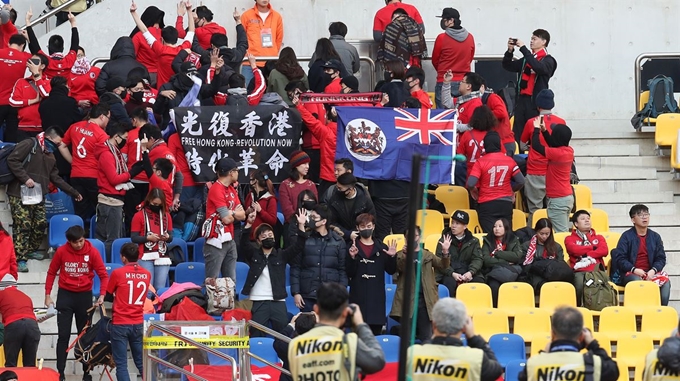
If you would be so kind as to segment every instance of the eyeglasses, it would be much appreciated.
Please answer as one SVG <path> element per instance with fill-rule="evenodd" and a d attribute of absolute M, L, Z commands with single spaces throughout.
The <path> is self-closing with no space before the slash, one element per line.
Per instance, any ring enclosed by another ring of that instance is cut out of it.
<path fill-rule="evenodd" d="M 635 216 L 642 218 L 646 218 L 650 217 L 650 213 L 646 212 L 639 212 L 641 213 L 637 213 Z"/>

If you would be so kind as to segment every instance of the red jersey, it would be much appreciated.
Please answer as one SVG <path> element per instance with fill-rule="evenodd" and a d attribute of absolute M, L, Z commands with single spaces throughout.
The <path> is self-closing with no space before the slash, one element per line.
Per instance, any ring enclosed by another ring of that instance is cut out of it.
<path fill-rule="evenodd" d="M 157 57 L 154 53 L 144 37 L 143 33 L 137 32 L 132 38 L 137 60 L 147 68 L 150 73 L 157 73 Z M 161 29 L 152 26 L 147 29 L 157 41 L 161 41 Z"/>
<path fill-rule="evenodd" d="M 193 180 L 193 175 L 189 167 L 182 144 L 180 139 L 179 132 L 171 135 L 168 139 L 167 144 L 170 151 L 174 155 L 176 162 L 177 166 L 176 168 L 180 170 L 183 176 L 183 187 L 197 186 L 197 183 Z"/>
<path fill-rule="evenodd" d="M 521 135 L 521 142 L 528 143 L 529 145 L 529 150 L 527 162 L 527 175 L 534 175 L 545 176 L 547 171 L 548 161 L 545 157 L 533 149 L 531 145 L 531 141 L 534 130 L 534 121 L 541 116 L 537 116 L 528 120 Z M 552 126 L 556 124 L 566 124 L 566 122 L 561 118 L 553 114 L 546 114 L 544 117 L 544 122 L 546 126 L 546 130 L 550 133 L 552 133 Z M 548 146 L 541 133 L 538 135 L 542 146 Z"/>
<path fill-rule="evenodd" d="M 10 48 L 0 49 L 0 72 L 2 72 L 2 76 L 0 76 L 0 105 L 8 105 L 10 104 L 9 100 L 15 83 L 20 79 L 22 79 L 26 71 L 26 62 L 33 56 L 29 53 Z"/>
<path fill-rule="evenodd" d="M 570 181 L 570 175 L 572 166 L 574 159 L 574 152 L 573 148 L 568 146 L 562 147 L 551 147 L 545 146 L 546 157 L 548 161 L 546 177 L 546 196 L 549 198 L 558 198 L 573 195 L 573 190 Z"/>
<path fill-rule="evenodd" d="M 71 145 L 72 160 L 72 164 L 71 178 L 97 178 L 99 170 L 98 161 L 95 155 L 96 148 L 104 143 L 108 138 L 106 132 L 97 124 L 87 121 L 82 121 L 74 124 L 69 127 L 62 141 L 67 145 Z"/>
<path fill-rule="evenodd" d="M 168 146 L 165 142 L 161 142 L 160 144 L 156 144 L 149 149 L 149 159 L 152 165 L 157 159 L 162 158 L 168 159 L 172 162 L 173 166 L 173 170 L 168 180 L 169 184 L 174 186 L 174 177 L 177 166 L 175 157 L 170 150 Z"/>
<path fill-rule="evenodd" d="M 418 90 L 411 93 L 411 96 L 417 99 L 421 102 L 422 107 L 425 108 L 431 109 L 433 106 L 430 98 L 428 94 L 428 93 L 421 89 L 422 90 Z"/>
<path fill-rule="evenodd" d="M 511 198 L 513 194 L 511 183 L 511 178 L 520 171 L 515 161 L 504 153 L 500 152 L 488 153 L 479 158 L 474 165 L 469 177 L 474 177 L 478 178 L 479 196 L 478 203 L 493 201 L 502 198 Z"/>
<path fill-rule="evenodd" d="M 474 98 L 458 106 L 458 119 L 459 123 L 466 124 L 466 126 L 469 122 L 473 113 L 476 108 L 482 106 L 482 102 L 480 98 Z"/>
<path fill-rule="evenodd" d="M 226 186 L 219 181 L 216 181 L 210 188 L 207 199 L 206 208 L 206 216 L 210 216 L 217 212 L 218 208 L 226 208 L 232 211 L 234 211 L 241 203 L 236 190 L 232 185 Z M 234 238 L 234 225 L 232 223 L 224 226 L 224 233 L 231 235 L 232 239 Z"/>
<path fill-rule="evenodd" d="M 139 137 L 139 131 L 141 127 L 136 127 L 128 132 L 128 137 L 125 146 L 121 149 L 121 153 L 126 156 L 127 160 L 126 160 L 128 168 L 132 168 L 132 165 L 142 160 L 142 152 L 141 145 Z M 143 171 L 133 179 L 142 182 L 148 182 L 148 178 L 145 172 Z M 151 163 L 153 166 L 153 161 Z"/>
<path fill-rule="evenodd" d="M 33 304 L 31 298 L 13 286 L 0 291 L 0 313 L 2 316 L 2 322 L 6 328 L 9 324 L 22 319 L 29 319 L 36 320 L 35 314 L 33 311 Z"/>
<path fill-rule="evenodd" d="M 67 79 L 73 66 L 77 59 L 77 51 L 71 50 L 60 58 L 57 55 L 61 53 L 56 53 L 51 56 L 41 50 L 39 53 L 49 58 L 49 62 L 48 66 L 44 70 L 44 76 L 50 79 L 56 76 L 63 76 Z"/>
<path fill-rule="evenodd" d="M 468 178 L 476 161 L 485 153 L 484 148 L 484 142 L 483 140 L 486 135 L 486 131 L 472 130 L 466 131 L 462 134 L 460 136 L 456 153 L 465 155 L 466 160 Z"/>
<path fill-rule="evenodd" d="M 110 197 L 114 197 L 122 200 L 126 193 L 126 189 L 116 189 L 116 186 L 122 183 L 130 181 L 130 175 L 123 156 L 120 152 L 118 148 L 107 142 L 96 147 L 95 154 L 98 160 L 97 184 L 99 189 L 99 193 Z"/>
<path fill-rule="evenodd" d="M 450 69 L 453 74 L 453 81 L 462 81 L 466 72 L 471 72 L 471 62 L 473 61 L 475 52 L 475 42 L 472 34 L 468 34 L 467 38 L 463 41 L 457 41 L 446 33 L 441 33 L 435 40 L 432 56 L 432 63 L 437 73 L 437 77 L 436 81 L 439 83 L 443 82 L 443 76 Z"/>
<path fill-rule="evenodd" d="M 151 275 L 148 271 L 136 263 L 129 263 L 121 268 L 114 270 L 111 274 L 111 276 L 106 293 L 114 295 L 112 323 L 116 325 L 131 325 L 144 324 L 143 314 L 144 304 L 149 287 Z"/>
<path fill-rule="evenodd" d="M 171 77 L 175 74 L 172 68 L 172 63 L 174 59 L 181 50 L 191 48 L 191 41 L 193 38 L 193 33 L 188 33 L 190 40 L 183 42 L 177 46 L 172 46 L 164 45 L 159 39 L 155 39 L 151 45 L 151 48 L 155 56 L 157 64 L 157 88 L 159 88 L 170 80 Z"/>
<path fill-rule="evenodd" d="M 69 80 L 68 84 L 70 91 L 70 95 L 79 102 L 82 101 L 89 101 L 92 107 L 93 106 L 99 103 L 99 98 L 95 90 L 95 82 L 99 75 L 101 70 L 100 68 L 93 66 L 87 73 L 80 75 L 71 73 L 68 78 Z"/>
<path fill-rule="evenodd" d="M 374 19 L 373 31 L 385 32 L 386 27 L 392 20 L 392 16 L 393 12 L 397 9 L 401 9 L 405 10 L 409 17 L 413 18 L 416 22 L 416 23 L 420 25 L 424 24 L 421 16 L 417 9 L 412 5 L 399 2 L 387 5 L 376 12 Z"/>
<path fill-rule="evenodd" d="M 29 101 L 35 99 L 40 95 L 41 99 L 48 97 L 51 90 L 50 81 L 43 75 L 37 82 L 31 78 L 19 79 L 15 84 L 9 99 L 9 103 L 13 107 L 19 108 L 18 112 L 19 128 L 20 130 L 36 132 L 42 132 L 42 123 L 39 111 L 39 102 L 29 105 Z"/>
<path fill-rule="evenodd" d="M 92 290 L 95 271 L 101 280 L 101 289 L 106 289 L 108 281 L 108 275 L 100 253 L 89 241 L 85 241 L 83 248 L 77 251 L 68 243 L 61 246 L 56 250 L 53 258 L 48 269 L 45 286 L 45 294 L 50 295 L 55 278 L 59 274 L 58 287 L 71 292 L 84 292 Z"/>
<path fill-rule="evenodd" d="M 210 50 L 211 46 L 210 42 L 212 35 L 218 33 L 226 35 L 226 29 L 220 25 L 215 22 L 209 22 L 202 26 L 196 28 L 195 33 L 199 44 L 203 49 Z"/>
<path fill-rule="evenodd" d="M 162 190 L 165 196 L 166 200 L 166 204 L 169 209 L 173 203 L 173 190 L 169 180 L 163 180 L 156 175 L 157 174 L 153 174 L 149 179 L 149 193 L 153 188 L 158 188 Z"/>

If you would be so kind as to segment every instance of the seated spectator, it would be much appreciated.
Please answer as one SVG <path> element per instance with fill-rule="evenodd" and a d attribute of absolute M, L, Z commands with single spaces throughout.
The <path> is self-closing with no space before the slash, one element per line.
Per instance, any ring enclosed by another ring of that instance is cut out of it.
<path fill-rule="evenodd" d="M 467 227 L 469 222 L 469 214 L 461 210 L 456 210 L 451 217 L 450 227 L 442 232 L 442 236 L 437 246 L 436 253 L 440 258 L 445 251 L 449 253 L 450 265 L 436 271 L 436 282 L 449 288 L 449 296 L 455 297 L 458 285 L 466 282 L 484 283 L 484 278 L 482 273 L 483 261 L 479 240 L 471 233 Z M 441 243 L 448 239 L 451 243 L 450 248 L 445 249 Z"/>
<path fill-rule="evenodd" d="M 343 158 L 335 160 L 334 165 L 334 173 L 337 183 L 337 178 L 346 173 L 352 174 L 354 169 L 354 165 L 351 159 L 347 158 Z M 336 184 L 333 184 L 327 189 L 321 198 L 321 202 L 327 204 L 335 193 L 337 189 Z M 365 185 L 360 182 L 356 182 L 356 186 L 361 187 L 368 195 L 368 190 Z"/>
<path fill-rule="evenodd" d="M 69 12 L 68 17 L 71 27 L 71 38 L 69 51 L 64 55 L 64 40 L 62 36 L 58 35 L 51 35 L 48 41 L 48 51 L 49 55 L 44 53 L 41 48 L 38 40 L 31 25 L 26 28 L 28 34 L 29 46 L 30 52 L 34 55 L 42 55 L 48 57 L 49 62 L 46 66 L 44 75 L 49 79 L 56 76 L 60 76 L 67 77 L 71 69 L 77 58 L 77 52 L 79 45 L 79 34 L 77 29 L 75 16 Z M 26 26 L 31 24 L 32 11 L 29 9 L 26 15 Z"/>
<path fill-rule="evenodd" d="M 286 305 L 284 300 L 287 296 L 286 289 L 286 267 L 305 247 L 307 236 L 305 229 L 307 219 L 305 211 L 299 211 L 296 217 L 297 227 L 295 244 L 287 249 L 279 249 L 274 238 L 274 232 L 272 226 L 266 223 L 261 224 L 251 233 L 252 225 L 256 218 L 255 211 L 249 214 L 242 232 L 240 248 L 247 263 L 250 267 L 242 292 L 243 295 L 248 295 L 253 304 L 251 311 L 253 321 L 266 326 L 270 324 L 273 330 L 281 332 L 287 324 L 288 318 Z M 251 330 L 251 336 L 265 336 L 265 333 L 258 330 Z M 256 236 L 255 243 L 251 242 L 249 237 Z"/>
<path fill-rule="evenodd" d="M 501 284 L 516 281 L 521 271 L 521 265 L 523 261 L 525 253 L 522 249 L 520 241 L 513 233 L 509 220 L 502 218 L 495 221 L 492 233 L 485 236 L 483 240 L 482 250 L 483 262 L 484 262 L 482 270 L 486 278 L 487 285 L 491 288 L 494 308 L 498 305 L 498 295 Z"/>
<path fill-rule="evenodd" d="M 60 76 L 55 76 L 50 81 L 50 96 L 39 103 L 38 109 L 42 123 L 46 126 L 58 126 L 60 130 L 65 131 L 73 124 L 83 119 L 78 107 L 78 103 L 74 98 L 69 96 L 68 80 L 64 77 Z"/>
<path fill-rule="evenodd" d="M 140 31 L 138 27 L 135 27 L 129 36 L 132 40 L 136 54 L 136 59 L 148 69 L 151 87 L 156 88 L 157 70 L 157 57 L 153 52 L 151 48 L 146 41 L 144 35 Z M 155 6 L 148 6 L 141 15 L 141 20 L 147 28 L 148 32 L 152 34 L 156 40 L 161 40 L 161 30 L 165 28 L 164 20 L 165 12 Z"/>
<path fill-rule="evenodd" d="M 340 60 L 344 66 L 348 74 L 357 73 L 360 69 L 360 59 L 357 48 L 345 41 L 345 38 L 348 32 L 347 27 L 344 23 L 337 21 L 339 22 L 332 22 L 328 28 L 330 35 L 329 39 L 340 57 Z M 316 56 L 312 55 L 310 62 L 310 66 L 316 60 Z"/>
<path fill-rule="evenodd" d="M 603 258 L 607 256 L 609 252 L 606 240 L 602 235 L 597 234 L 591 226 L 591 219 L 590 214 L 585 210 L 578 210 L 573 215 L 571 219 L 574 227 L 570 236 L 566 237 L 564 242 L 570 261 L 570 265 L 574 271 L 574 284 L 576 291 L 577 304 L 581 307 L 584 287 L 584 274 L 588 272 L 597 271 L 604 271 L 605 267 Z"/>
<path fill-rule="evenodd" d="M 110 52 L 110 58 L 108 62 L 104 64 L 95 83 L 95 91 L 100 95 L 107 91 L 106 86 L 109 79 L 114 77 L 127 78 L 130 72 L 134 69 L 143 70 L 143 79 L 151 80 L 147 68 L 135 58 L 135 48 L 131 37 L 120 37 L 115 43 Z M 158 59 L 156 55 L 154 59 Z"/>
<path fill-rule="evenodd" d="M 255 87 L 253 91 L 249 92 L 246 86 L 246 80 L 244 76 L 240 74 L 234 74 L 229 77 L 227 94 L 219 93 L 217 98 L 221 97 L 224 101 L 216 99 L 215 105 L 231 105 L 254 106 L 259 104 L 266 90 L 266 85 L 265 78 L 261 70 L 257 67 L 257 63 L 254 56 L 248 54 L 248 62 L 253 73 L 251 78 L 254 78 Z"/>
<path fill-rule="evenodd" d="M 18 124 L 17 142 L 29 138 L 34 137 L 38 134 L 43 131 L 39 110 L 39 104 L 44 98 L 48 97 L 51 89 L 49 79 L 44 75 L 44 71 L 49 63 L 49 59 L 44 55 L 39 54 L 31 56 L 26 65 L 31 76 L 17 80 L 10 95 L 9 102 L 12 107 L 17 108 Z"/>
<path fill-rule="evenodd" d="M 23 35 L 17 34 L 10 36 L 3 34 L 3 29 L 7 26 L 13 26 L 11 22 L 0 25 L 0 37 L 2 37 L 0 48 L 0 70 L 3 74 L 0 85 L 0 124 L 5 124 L 5 128 L 3 142 L 16 142 L 18 129 L 17 109 L 13 107 L 10 100 L 14 85 L 19 80 L 23 78 L 26 70 L 28 61 L 33 56 L 29 53 L 24 51 L 27 41 Z M 6 39 L 8 44 L 3 43 Z M 1 13 L 4 8 L 0 8 Z"/>
<path fill-rule="evenodd" d="M 290 177 L 282 181 L 279 187 L 279 200 L 285 220 L 288 221 L 294 216 L 296 210 L 301 207 L 298 203 L 298 195 L 305 190 L 309 190 L 314 194 L 314 198 L 318 200 L 318 195 L 316 185 L 311 181 L 306 178 L 309 168 L 310 158 L 304 151 L 294 151 L 289 159 L 290 171 Z"/>
<path fill-rule="evenodd" d="M 442 104 L 447 108 L 455 108 L 458 112 L 458 124 L 456 127 L 458 132 L 462 132 L 471 128 L 468 125 L 474 111 L 478 107 L 482 106 L 482 94 L 480 91 L 482 84 L 482 79 L 480 75 L 473 72 L 466 73 L 459 85 L 459 90 L 460 96 L 454 100 L 450 96 L 451 91 L 450 86 L 450 82 L 453 77 L 451 73 L 444 74 L 444 80 L 442 88 Z"/>
<path fill-rule="evenodd" d="M 356 227 L 356 220 L 359 215 L 366 213 L 375 216 L 375 208 L 369 194 L 363 188 L 357 186 L 357 179 L 350 173 L 346 173 L 338 177 L 336 187 L 336 191 L 327 204 L 332 216 L 334 224 L 342 231 L 344 236 L 347 241 L 354 240 L 358 237 L 358 231 L 354 230 Z"/>
<path fill-rule="evenodd" d="M 88 110 L 99 102 L 99 98 L 95 90 L 95 86 L 96 80 L 100 74 L 101 69 L 95 66 L 92 66 L 86 56 L 83 48 L 79 46 L 76 60 L 71 70 L 71 74 L 68 78 L 68 85 L 71 92 L 70 95 L 78 102 L 78 106 L 83 110 Z"/>
<path fill-rule="evenodd" d="M 0 280 L 0 314 L 4 328 L 3 344 L 5 361 L 3 366 L 10 368 L 18 366 L 18 358 L 21 351 L 23 367 L 36 367 L 37 353 L 41 335 L 33 308 L 33 303 L 30 297 L 18 289 L 15 276 L 6 273 Z"/>
<path fill-rule="evenodd" d="M 286 47 L 281 50 L 279 57 L 275 64 L 275 68 L 270 74 L 268 78 L 267 92 L 277 92 L 289 106 L 293 104 L 287 95 L 286 88 L 289 82 L 297 81 L 301 81 L 307 89 L 309 86 L 309 82 L 306 74 L 299 64 L 294 50 L 290 47 Z"/>
<path fill-rule="evenodd" d="M 566 264 L 562 247 L 554 241 L 553 225 L 549 219 L 545 218 L 541 218 L 536 223 L 534 228 L 535 234 L 531 239 L 522 245 L 522 252 L 525 253 L 523 265 L 523 278 L 534 287 L 535 294 L 538 295 L 543 284 L 554 279 L 547 279 L 544 272 L 549 261 L 554 261 Z M 573 282 L 573 275 L 570 274 L 570 279 L 565 281 Z"/>
<path fill-rule="evenodd" d="M 432 339 L 432 310 L 435 304 L 439 300 L 438 287 L 435 277 L 435 271 L 440 272 L 450 267 L 449 249 L 452 243 L 451 235 L 444 236 L 438 246 L 442 256 L 437 256 L 421 246 L 421 227 L 415 226 L 415 239 L 413 243 L 406 242 L 404 248 L 397 253 L 397 270 L 400 275 L 397 280 L 397 287 L 389 316 L 397 321 L 401 321 L 403 304 L 409 296 L 413 312 L 413 319 L 417 319 L 416 338 L 422 342 Z M 406 270 L 406 266 L 412 266 L 417 269 L 417 251 L 422 249 L 421 272 L 421 285 L 415 285 L 416 273 L 412 279 L 412 295 L 406 296 L 404 290 L 406 281 L 403 275 Z M 412 245 L 416 253 L 416 258 L 413 263 L 407 263 L 406 256 L 408 245 Z M 418 305 L 414 306 L 415 292 L 418 292 Z M 404 235 L 408 238 L 408 232 Z"/>
<path fill-rule="evenodd" d="M 323 93 L 328 85 L 331 83 L 331 79 L 325 72 L 323 66 L 328 62 L 332 60 L 336 60 L 340 62 L 341 58 L 331 42 L 328 38 L 321 38 L 317 41 L 314 53 L 315 61 L 310 61 L 308 73 L 309 89 L 315 93 Z M 342 78 L 349 75 L 343 64 L 339 64 L 338 69 L 340 73 L 339 77 Z"/>
<path fill-rule="evenodd" d="M 112 121 L 113 122 L 121 124 L 133 125 L 125 108 L 125 102 L 124 100 L 127 96 L 126 83 L 124 78 L 118 77 L 113 77 L 108 79 L 106 86 L 106 92 L 100 96 L 100 102 L 109 106 L 111 117 L 108 124 L 110 126 Z"/>
<path fill-rule="evenodd" d="M 420 101 L 423 108 L 432 108 L 432 103 L 430 98 L 427 92 L 425 92 L 422 88 L 425 82 L 425 74 L 423 70 L 419 67 L 412 66 L 408 69 L 405 74 L 405 83 L 410 92 L 410 96 L 415 98 Z"/>
<path fill-rule="evenodd" d="M 410 17 L 406 11 L 402 9 L 396 9 L 392 15 L 392 20 L 386 27 L 379 43 L 376 62 L 382 62 L 396 59 L 401 61 L 405 67 L 412 66 L 421 67 L 421 59 L 427 54 L 427 47 L 423 31 L 414 19 Z"/>
<path fill-rule="evenodd" d="M 465 163 L 466 165 L 466 181 L 474 165 L 485 152 L 484 147 L 484 139 L 489 131 L 499 123 L 488 106 L 484 105 L 475 109 L 470 119 L 469 124 L 471 128 L 460 135 L 457 148 L 457 154 L 465 155 L 466 159 Z M 456 172 L 460 168 L 457 165 Z"/>
<path fill-rule="evenodd" d="M 255 213 L 255 218 L 251 224 L 252 228 L 252 233 L 250 237 L 251 242 L 256 240 L 255 233 L 261 224 L 267 224 L 275 227 L 278 220 L 277 213 L 277 201 L 274 186 L 265 170 L 257 170 L 249 174 L 250 190 L 245 199 L 246 214 Z"/>
<path fill-rule="evenodd" d="M 383 63 L 384 69 L 383 77 L 386 82 L 380 87 L 379 91 L 388 95 L 390 101 L 382 106 L 386 107 L 401 107 L 406 99 L 411 96 L 409 91 L 404 83 L 406 70 L 402 62 L 398 60 L 390 60 Z"/>
<path fill-rule="evenodd" d="M 647 205 L 637 204 L 632 207 L 628 213 L 634 226 L 623 233 L 616 247 L 612 251 L 612 281 L 618 285 L 625 286 L 628 282 L 642 280 L 651 281 L 660 286 L 661 304 L 665 306 L 669 304 L 670 294 L 670 278 L 664 270 L 667 261 L 662 239 L 660 235 L 649 228 L 650 213 Z"/>
<path fill-rule="evenodd" d="M 191 17 L 193 17 L 194 23 L 196 27 L 195 30 L 195 36 L 200 46 L 204 49 L 209 49 L 211 45 L 211 37 L 215 34 L 226 34 L 225 28 L 213 21 L 213 13 L 207 6 L 201 5 L 193 10 Z M 176 26 L 180 38 L 185 38 L 186 34 L 184 31 L 182 14 L 180 17 L 179 11 Z M 181 9 L 178 6 L 178 11 Z"/>
<path fill-rule="evenodd" d="M 373 32 L 373 38 L 375 42 L 380 42 L 383 34 L 387 26 L 392 20 L 393 14 L 396 9 L 402 9 L 406 11 L 407 15 L 416 21 L 424 34 L 425 30 L 425 26 L 421 16 L 417 9 L 412 5 L 403 3 L 402 0 L 385 0 L 386 5 L 377 11 L 374 17 Z"/>
<path fill-rule="evenodd" d="M 444 8 L 441 17 L 440 26 L 444 33 L 439 34 L 435 41 L 432 56 L 432 62 L 433 66 L 437 72 L 437 83 L 435 87 L 435 98 L 436 108 L 440 109 L 444 108 L 441 99 L 441 93 L 445 74 L 449 72 L 452 74 L 451 97 L 457 97 L 461 95 L 458 92 L 459 85 L 465 74 L 471 71 L 471 64 L 474 59 L 475 51 L 475 41 L 473 35 L 466 30 L 461 24 L 460 14 L 457 9 L 451 8 Z"/>
<path fill-rule="evenodd" d="M 317 315 L 313 312 L 300 312 L 294 316 L 290 322 L 280 333 L 286 337 L 293 338 L 303 334 L 314 328 L 317 323 Z M 282 361 L 282 367 L 287 370 L 289 370 L 288 354 L 289 342 L 276 338 L 273 345 L 278 356 Z M 292 377 L 283 373 L 282 372 L 278 381 L 293 381 Z"/>

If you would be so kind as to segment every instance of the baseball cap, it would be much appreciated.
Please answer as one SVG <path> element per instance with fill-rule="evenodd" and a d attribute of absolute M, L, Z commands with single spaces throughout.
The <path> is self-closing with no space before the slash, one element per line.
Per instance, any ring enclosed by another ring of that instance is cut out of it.
<path fill-rule="evenodd" d="M 470 219 L 468 213 L 462 210 L 456 210 L 450 218 L 466 225 L 468 224 Z"/>
<path fill-rule="evenodd" d="M 180 67 L 180 72 L 186 74 L 190 73 L 195 72 L 197 71 L 196 67 L 194 63 L 189 61 L 186 61 L 182 63 Z"/>
<path fill-rule="evenodd" d="M 222 158 L 216 163 L 215 168 L 215 172 L 229 172 L 235 169 L 239 169 L 237 168 L 242 164 L 228 157 L 223 157 L 225 158 Z"/>
<path fill-rule="evenodd" d="M 322 68 L 331 68 L 335 70 L 340 71 L 341 69 L 341 64 L 338 60 L 332 59 L 333 60 L 326 61 L 322 66 Z"/>

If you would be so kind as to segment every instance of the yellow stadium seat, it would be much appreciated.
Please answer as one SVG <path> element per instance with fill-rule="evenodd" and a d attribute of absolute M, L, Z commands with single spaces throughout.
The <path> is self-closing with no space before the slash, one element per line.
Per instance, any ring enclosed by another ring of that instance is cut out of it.
<path fill-rule="evenodd" d="M 634 374 L 634 381 L 643 381 L 643 378 L 645 366 L 645 358 L 643 357 L 642 359 L 638 360 L 637 361 L 635 365 Z"/>
<path fill-rule="evenodd" d="M 608 231 L 604 232 L 597 232 L 600 234 L 606 239 L 608 249 L 610 253 L 616 247 L 621 236 L 621 233 L 615 232 Z"/>
<path fill-rule="evenodd" d="M 483 240 L 486 235 L 486 233 L 476 233 L 472 235 L 479 240 L 480 246 L 480 247 L 483 246 Z"/>
<path fill-rule="evenodd" d="M 530 344 L 530 356 L 534 356 L 538 354 L 540 350 L 545 350 L 546 346 L 547 348 L 548 343 L 552 342 L 552 338 L 550 333 L 546 335 L 536 335 L 533 339 Z"/>
<path fill-rule="evenodd" d="M 521 311 L 515 314 L 513 332 L 523 337 L 525 341 L 531 342 L 535 337 L 549 335 L 551 332 L 551 311 L 547 309 L 537 308 L 534 309 Z"/>
<path fill-rule="evenodd" d="M 507 313 L 506 315 L 504 311 L 497 309 L 490 308 L 486 309 L 483 309 L 476 311 L 473 317 L 473 321 L 475 333 L 482 336 L 487 341 L 492 335 L 502 333 L 509 333 L 509 326 Z"/>
<path fill-rule="evenodd" d="M 441 185 L 435 191 L 435 198 L 445 206 L 447 214 L 452 215 L 457 209 L 470 209 L 468 190 L 461 186 Z"/>
<path fill-rule="evenodd" d="M 572 187 L 576 196 L 575 198 L 576 210 L 593 208 L 592 195 L 590 188 L 585 185 L 581 184 L 573 184 Z"/>
<path fill-rule="evenodd" d="M 523 228 L 527 226 L 527 219 L 526 215 L 522 210 L 514 209 L 513 208 L 512 227 L 513 231 Z"/>
<path fill-rule="evenodd" d="M 594 326 L 593 315 L 592 311 L 586 308 L 582 307 L 578 307 L 577 309 L 582 313 L 584 321 L 584 327 L 590 329 L 591 332 L 595 332 Z"/>
<path fill-rule="evenodd" d="M 480 233 L 482 233 L 481 225 L 480 225 L 477 211 L 473 209 L 465 209 L 464 211 L 468 213 L 470 218 L 470 220 L 468 224 L 468 230 L 475 234 Z"/>
<path fill-rule="evenodd" d="M 657 147 L 668 147 L 677 141 L 678 132 L 680 129 L 680 114 L 674 113 L 667 113 L 659 115 L 656 119 L 655 140 Z"/>
<path fill-rule="evenodd" d="M 597 232 L 602 232 L 609 231 L 609 222 L 607 213 L 604 210 L 596 208 L 589 208 L 585 209 L 590 213 L 591 217 L 591 227 Z"/>
<path fill-rule="evenodd" d="M 397 250 L 401 250 L 405 245 L 405 238 L 404 234 L 392 234 L 387 236 L 383 239 L 383 243 L 387 245 L 393 240 L 396 240 L 397 246 Z"/>
<path fill-rule="evenodd" d="M 540 290 L 539 303 L 539 308 L 546 308 L 552 311 L 557 307 L 562 306 L 569 306 L 576 307 L 576 294 L 574 286 L 570 283 L 553 281 L 555 282 L 548 282 L 544 283 Z"/>
<path fill-rule="evenodd" d="M 515 144 L 514 154 L 516 155 L 520 154 L 520 148 L 518 143 L 517 142 L 513 143 Z"/>
<path fill-rule="evenodd" d="M 626 364 L 621 361 L 616 361 L 618 369 L 619 369 L 619 377 L 616 381 L 630 381 L 630 376 L 628 364 Z"/>
<path fill-rule="evenodd" d="M 532 216 L 532 224 L 534 224 L 534 226 L 532 226 L 532 230 L 534 228 L 537 221 L 542 218 L 548 218 L 547 211 L 547 209 L 539 209 L 535 211 Z"/>
<path fill-rule="evenodd" d="M 644 308 L 642 315 L 642 321 L 641 332 L 648 334 L 655 340 L 660 341 L 670 336 L 673 330 L 677 328 L 678 324 L 678 312 L 673 307 L 665 306 L 660 306 L 656 307 L 650 307 Z"/>
<path fill-rule="evenodd" d="M 498 308 L 504 310 L 510 316 L 514 316 L 521 311 L 533 309 L 535 308 L 535 300 L 533 287 L 529 284 L 524 282 L 509 282 L 501 284 L 498 297 Z"/>
<path fill-rule="evenodd" d="M 612 355 L 611 344 L 611 339 L 609 335 L 605 333 L 599 332 L 593 332 L 593 336 L 595 340 L 597 340 L 601 348 L 605 349 L 607 353 L 611 356 Z"/>
<path fill-rule="evenodd" d="M 510 122 L 511 130 L 514 124 L 514 114 L 510 119 Z"/>
<path fill-rule="evenodd" d="M 680 169 L 680 160 L 678 160 L 677 151 L 677 142 L 674 142 L 671 147 L 671 167 L 674 169 Z"/>
<path fill-rule="evenodd" d="M 568 255 L 565 243 L 565 238 L 571 235 L 571 232 L 562 232 L 558 233 L 554 233 L 554 238 L 555 242 L 559 244 L 562 247 L 565 261 L 569 264 L 569 255 Z"/>
<path fill-rule="evenodd" d="M 654 347 L 652 338 L 648 335 L 644 333 L 634 333 L 636 332 L 628 334 L 621 334 L 616 336 L 617 348 L 615 357 L 617 361 L 622 360 L 624 363 L 633 364 L 640 360 L 645 358 L 646 356 Z"/>
<path fill-rule="evenodd" d="M 416 225 L 420 226 L 421 232 L 421 237 L 427 237 L 433 234 L 437 234 L 441 235 L 444 228 L 444 220 L 442 215 L 439 211 L 430 209 L 422 209 L 417 211 L 416 220 Z"/>
<path fill-rule="evenodd" d="M 432 105 L 433 105 L 432 108 L 436 108 L 435 97 L 435 93 L 433 92 L 429 92 L 427 93 Z"/>
<path fill-rule="evenodd" d="M 626 333 L 632 333 L 636 332 L 636 319 L 634 310 L 624 307 L 613 306 L 611 307 L 605 307 L 600 313 L 599 327 L 598 331 L 615 335 Z"/>
<path fill-rule="evenodd" d="M 426 237 L 424 244 L 425 249 L 426 249 L 433 253 L 436 253 L 437 245 L 441 236 L 440 234 L 433 234 Z"/>
<path fill-rule="evenodd" d="M 654 307 L 661 306 L 659 287 L 655 283 L 647 281 L 633 281 L 627 283 L 624 290 L 624 306 L 635 311 L 636 314 L 641 315 L 645 307 Z"/>
<path fill-rule="evenodd" d="M 609 277 L 611 280 L 612 266 L 611 259 L 612 261 L 611 255 L 608 255 L 608 256 L 604 258 L 605 266 Z M 616 291 L 617 289 L 617 293 L 623 293 L 625 288 L 622 286 L 617 285 L 612 282 L 609 282 Z M 610 249 L 610 254 L 612 248 L 608 248 Z"/>
<path fill-rule="evenodd" d="M 489 309 L 493 307 L 491 290 L 489 286 L 483 283 L 462 283 L 457 288 L 455 298 L 463 302 L 467 308 L 469 316 L 474 316 L 478 310 Z"/>
<path fill-rule="evenodd" d="M 650 92 L 648 90 L 643 92 L 640 95 L 639 107 L 638 111 L 641 111 L 644 107 L 649 101 Z M 643 123 L 648 124 L 655 124 L 657 120 L 656 118 L 645 118 L 643 122 Z"/>

